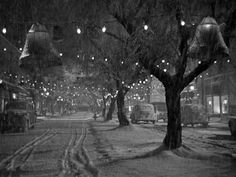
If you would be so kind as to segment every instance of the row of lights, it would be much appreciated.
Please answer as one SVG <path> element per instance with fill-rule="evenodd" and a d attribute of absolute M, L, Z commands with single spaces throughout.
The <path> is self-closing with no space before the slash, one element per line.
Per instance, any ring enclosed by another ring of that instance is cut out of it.
<path fill-rule="evenodd" d="M 78 26 L 76 32 L 77 30 L 77 34 L 81 34 L 82 32 L 82 31 Z M 104 25 L 101 30 L 102 30 L 103 33 L 105 33 L 107 29 Z"/>
<path fill-rule="evenodd" d="M 82 31 L 79 27 L 78 25 L 76 30 L 77 34 L 81 34 L 82 32 Z M 101 29 L 103 33 L 105 33 L 107 29 L 106 26 L 103 26 Z M 5 34 L 7 33 L 7 31 L 6 27 L 3 27 L 2 29 L 2 33 Z M 143 26 L 144 30 L 148 30 L 149 26 L 148 28 L 148 25 L 145 25 Z"/>
<path fill-rule="evenodd" d="M 103 33 L 105 33 L 107 29 L 106 26 L 103 26 L 102 29 L 101 29 Z M 77 34 L 81 34 L 82 32 L 80 28 L 78 26 L 77 28 Z M 143 26 L 144 30 L 148 30 L 149 26 L 148 28 L 148 25 L 145 25 Z"/>
<path fill-rule="evenodd" d="M 4 26 L 2 29 L 2 33 L 5 34 L 7 33 L 7 30 Z M 77 33 L 80 34 L 83 32 L 81 30 L 78 26 L 77 28 Z M 102 32 L 106 33 L 104 32 L 106 32 L 106 27 L 104 25 L 102 28 Z"/>

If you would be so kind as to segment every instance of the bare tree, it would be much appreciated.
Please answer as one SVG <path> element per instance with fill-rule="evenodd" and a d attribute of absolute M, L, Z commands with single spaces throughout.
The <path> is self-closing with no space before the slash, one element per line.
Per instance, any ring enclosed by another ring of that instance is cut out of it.
<path fill-rule="evenodd" d="M 233 29 L 235 29 L 235 25 L 232 20 L 232 17 L 235 12 L 235 4 L 229 1 L 225 1 L 224 7 L 215 1 L 208 2 L 206 1 L 201 1 L 198 6 L 198 2 L 190 3 L 186 1 L 177 1 L 173 0 L 163 1 L 162 0 L 158 1 L 153 0 L 145 1 L 116 1 L 104 0 L 104 2 L 108 12 L 120 23 L 129 35 L 128 41 L 134 50 L 129 54 L 139 58 L 140 63 L 153 75 L 159 79 L 163 84 L 165 88 L 166 102 L 168 114 L 168 120 L 167 133 L 163 143 L 169 149 L 179 148 L 182 144 L 182 130 L 181 123 L 180 100 L 180 94 L 183 89 L 200 74 L 211 66 L 216 59 L 223 59 L 219 56 L 214 42 L 206 46 L 207 51 L 204 55 L 204 59 L 198 56 L 198 60 L 203 60 L 198 64 L 196 68 L 191 68 L 190 70 L 186 70 L 188 63 L 193 58 L 189 56 L 189 45 L 194 36 L 196 27 L 200 22 L 204 16 L 209 16 L 224 19 L 222 22 L 226 22 L 226 29 L 230 29 L 226 34 L 232 34 Z M 230 4 L 232 6 L 230 9 L 230 13 L 217 16 L 216 9 L 225 8 Z M 170 63 L 171 69 L 168 71 L 161 63 Z"/>

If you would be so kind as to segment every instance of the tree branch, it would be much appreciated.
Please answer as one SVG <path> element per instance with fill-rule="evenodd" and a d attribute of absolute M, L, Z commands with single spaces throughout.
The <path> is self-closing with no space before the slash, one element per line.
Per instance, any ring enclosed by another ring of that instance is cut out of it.
<path fill-rule="evenodd" d="M 225 29 L 223 33 L 224 40 L 227 46 L 230 47 L 230 40 L 232 33 L 236 27 L 236 9 L 233 11 L 232 11 L 226 21 L 226 25 Z"/>
<path fill-rule="evenodd" d="M 119 37 L 113 33 L 105 31 L 107 32 L 104 33 L 120 41 L 125 44 L 126 41 Z"/>
<path fill-rule="evenodd" d="M 212 53 L 211 51 L 213 50 L 210 50 L 210 53 L 209 51 L 207 59 L 206 61 L 202 61 L 201 64 L 200 64 L 193 70 L 187 75 L 184 78 L 182 84 L 183 82 L 182 86 L 182 90 L 183 89 L 190 83 L 200 74 L 209 68 L 214 62 L 214 58 Z"/>
<path fill-rule="evenodd" d="M 156 59 L 152 59 L 150 58 L 148 59 L 140 59 L 140 63 L 144 66 L 144 68 L 148 70 L 150 73 L 151 74 L 158 78 L 163 84 L 165 86 L 170 85 L 171 79 L 171 78 L 170 74 L 167 73 L 163 71 L 158 67 L 156 67 L 153 61 L 157 60 Z M 149 59 L 149 63 L 148 61 Z"/>
<path fill-rule="evenodd" d="M 188 56 L 187 55 L 188 48 L 187 41 L 185 41 L 185 45 L 184 49 L 180 58 L 181 58 L 180 61 L 179 65 L 177 69 L 177 72 L 176 77 L 180 79 L 182 78 L 185 72 L 187 65 Z"/>

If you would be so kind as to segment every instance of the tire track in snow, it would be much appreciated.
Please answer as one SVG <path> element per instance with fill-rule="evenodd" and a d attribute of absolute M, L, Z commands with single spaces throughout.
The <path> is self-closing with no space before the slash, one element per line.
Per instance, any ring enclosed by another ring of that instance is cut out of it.
<path fill-rule="evenodd" d="M 0 162 L 0 174 L 4 174 L 2 175 L 10 177 L 12 176 L 13 172 L 16 172 L 17 170 L 21 170 L 21 169 L 25 164 L 33 152 L 34 149 L 39 145 L 46 142 L 47 141 L 56 135 L 56 130 L 50 130 L 48 129 L 42 134 L 31 141 L 22 147 L 20 148 L 11 155 L 7 157 Z"/>
<path fill-rule="evenodd" d="M 59 177 L 66 177 L 71 176 L 69 177 L 77 176 L 81 176 L 93 177 L 97 177 L 99 176 L 99 172 L 97 168 L 93 165 L 88 156 L 87 150 L 85 149 L 84 144 L 87 134 L 87 128 L 82 124 L 81 132 L 79 136 L 78 133 L 78 129 L 75 129 L 73 134 L 72 135 L 68 145 L 64 152 L 64 157 L 62 160 L 62 169 L 60 175 L 59 173 Z"/>

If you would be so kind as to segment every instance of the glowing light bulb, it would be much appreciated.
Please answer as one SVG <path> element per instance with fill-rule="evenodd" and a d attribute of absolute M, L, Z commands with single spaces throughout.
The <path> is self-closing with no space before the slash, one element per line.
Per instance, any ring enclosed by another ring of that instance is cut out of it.
<path fill-rule="evenodd" d="M 106 32 L 106 28 L 107 27 L 103 26 L 102 31 L 103 32 L 105 33 Z"/>
<path fill-rule="evenodd" d="M 2 29 L 2 33 L 5 34 L 7 33 L 7 31 L 5 27 Z"/>
<path fill-rule="evenodd" d="M 148 25 L 144 25 L 144 30 L 148 30 Z"/>
<path fill-rule="evenodd" d="M 204 27 L 208 29 L 211 27 L 211 24 L 204 24 Z"/>
<path fill-rule="evenodd" d="M 195 88 L 194 87 L 194 86 L 191 86 L 189 87 L 192 92 Z"/>
<path fill-rule="evenodd" d="M 81 29 L 77 27 L 77 34 L 81 34 Z"/>
<path fill-rule="evenodd" d="M 185 25 L 185 21 L 181 20 L 181 26 L 184 26 Z"/>

